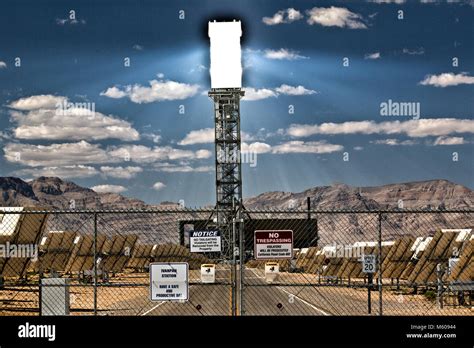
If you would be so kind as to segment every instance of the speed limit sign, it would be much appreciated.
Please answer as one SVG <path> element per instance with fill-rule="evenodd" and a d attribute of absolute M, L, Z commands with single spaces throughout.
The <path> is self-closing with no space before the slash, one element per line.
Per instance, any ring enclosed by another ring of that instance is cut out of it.
<path fill-rule="evenodd" d="M 376 271 L 376 255 L 363 255 L 362 264 L 362 269 L 363 273 L 375 273 Z"/>

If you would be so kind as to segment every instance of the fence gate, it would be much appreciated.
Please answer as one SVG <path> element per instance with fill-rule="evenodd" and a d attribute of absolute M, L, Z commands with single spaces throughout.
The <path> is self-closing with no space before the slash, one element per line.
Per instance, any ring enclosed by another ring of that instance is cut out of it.
<path fill-rule="evenodd" d="M 471 307 L 474 287 L 474 267 L 472 261 L 474 246 L 474 210 L 406 211 L 300 211 L 246 210 L 242 222 L 236 221 L 231 227 L 236 233 L 227 235 L 225 252 L 191 252 L 189 236 L 192 231 L 216 232 L 212 222 L 212 210 L 173 209 L 145 211 L 40 211 L 24 208 L 0 208 L 0 244 L 4 252 L 0 256 L 0 315 L 135 315 L 146 316 L 169 315 L 412 315 L 472 315 Z M 149 263 L 188 263 L 189 296 L 187 301 L 151 301 Z M 291 259 L 255 260 L 254 237 L 255 231 L 292 231 L 293 255 Z M 229 252 L 228 245 L 237 249 Z"/>

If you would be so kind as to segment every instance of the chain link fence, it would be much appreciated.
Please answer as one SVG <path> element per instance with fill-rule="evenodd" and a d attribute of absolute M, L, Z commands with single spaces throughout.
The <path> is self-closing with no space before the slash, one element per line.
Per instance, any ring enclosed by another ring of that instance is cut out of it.
<path fill-rule="evenodd" d="M 213 229 L 213 210 L 199 209 L 178 209 L 143 211 L 40 211 L 29 208 L 0 208 L 0 315 L 50 315 L 62 311 L 70 315 L 262 315 L 472 315 L 472 300 L 474 287 L 473 242 L 474 210 L 405 211 L 306 211 L 244 210 L 243 235 L 242 265 L 233 262 L 230 255 L 222 253 L 190 253 L 189 231 Z M 150 282 L 149 265 L 153 262 L 184 262 L 189 264 L 189 300 L 175 302 L 150 300 Z M 254 260 L 254 234 L 255 230 L 293 230 L 294 258 L 282 260 Z M 214 283 L 202 283 L 200 266 L 204 264 L 214 264 L 216 272 Z M 363 260 L 373 255 L 373 273 L 366 273 Z M 239 309 L 236 313 L 233 309 L 237 303 Z"/>

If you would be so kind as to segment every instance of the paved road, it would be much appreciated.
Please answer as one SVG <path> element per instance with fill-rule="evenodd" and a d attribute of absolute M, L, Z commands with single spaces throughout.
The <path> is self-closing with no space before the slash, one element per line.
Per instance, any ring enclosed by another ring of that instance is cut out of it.
<path fill-rule="evenodd" d="M 246 269 L 245 278 L 249 285 L 245 290 L 245 315 L 331 315 L 330 311 L 320 308 L 299 294 L 302 287 L 270 286 L 265 281 L 263 270 Z M 231 299 L 230 270 L 219 267 L 216 271 L 216 284 L 203 284 L 193 283 L 193 279 L 197 281 L 197 274 L 191 273 L 191 284 L 189 290 L 189 302 L 161 302 L 143 301 L 139 315 L 231 315 Z"/>
<path fill-rule="evenodd" d="M 354 288 L 346 286 L 330 286 L 326 283 L 318 284 L 317 275 L 280 272 L 280 278 L 277 284 L 267 284 L 264 275 L 264 271 L 260 269 L 246 269 L 245 274 L 244 306 L 245 310 L 244 315 L 315 315 L 319 316 L 338 315 L 368 315 L 367 288 Z M 99 314 L 110 315 L 231 315 L 231 299 L 230 270 L 218 264 L 216 271 L 216 284 L 201 284 L 199 271 L 190 271 L 189 301 L 185 302 L 156 302 L 149 299 L 149 286 L 145 283 L 146 276 L 139 281 L 143 286 L 136 286 L 105 289 L 99 289 Z M 401 295 L 385 290 L 383 296 L 384 315 L 463 315 L 467 314 L 453 308 L 437 309 L 436 303 L 428 301 L 421 295 Z M 379 315 L 379 300 L 378 291 L 371 291 L 372 305 L 371 315 Z"/>

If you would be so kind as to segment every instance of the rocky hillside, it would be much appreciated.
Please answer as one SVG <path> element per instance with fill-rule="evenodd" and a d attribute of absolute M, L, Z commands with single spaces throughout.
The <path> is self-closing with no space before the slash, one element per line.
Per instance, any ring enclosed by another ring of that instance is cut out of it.
<path fill-rule="evenodd" d="M 405 209 L 444 209 L 474 207 L 474 192 L 468 188 L 445 180 L 433 180 L 428 181 L 393 184 L 374 187 L 354 187 L 338 183 L 330 186 L 316 187 L 297 193 L 276 191 L 263 193 L 257 196 L 245 200 L 245 207 L 249 209 L 306 209 L 306 198 L 310 196 L 312 208 L 322 210 L 343 209 L 366 210 L 384 208 L 388 209 L 396 208 L 401 201 Z M 153 207 L 140 200 L 113 193 L 98 193 L 88 188 L 82 187 L 72 182 L 62 180 L 56 177 L 43 177 L 27 182 L 15 177 L 0 177 L 0 206 L 42 206 L 58 209 L 68 209 L 73 201 L 77 209 L 141 209 Z M 171 206 L 172 202 L 166 202 L 161 205 Z"/>
<path fill-rule="evenodd" d="M 310 196 L 312 208 L 321 210 L 348 209 L 360 210 L 385 208 L 390 209 L 398 207 L 400 201 L 404 209 L 442 209 L 474 207 L 474 192 L 468 188 L 445 180 L 433 180 L 427 181 L 385 185 L 374 187 L 353 187 L 343 184 L 335 184 L 331 186 L 315 187 L 299 193 L 283 192 L 266 192 L 245 201 L 246 208 L 253 208 L 306 209 L 307 205 L 306 199 Z"/>
<path fill-rule="evenodd" d="M 40 177 L 34 180 L 27 182 L 15 177 L 0 177 L 0 187 L 1 191 L 0 206 L 39 206 L 57 209 L 68 209 L 74 205 L 78 209 L 120 209 L 145 208 L 149 206 L 141 200 L 130 198 L 114 193 L 97 193 L 91 189 L 82 187 L 72 182 L 62 180 L 56 177 Z"/>
<path fill-rule="evenodd" d="M 177 221 L 181 220 L 208 219 L 208 214 L 180 210 L 178 206 L 166 201 L 158 206 L 148 205 L 142 201 L 113 193 L 100 193 L 54 177 L 42 177 L 28 182 L 12 177 L 0 178 L 0 206 L 35 206 L 52 209 L 69 209 L 72 201 L 77 209 L 118 209 L 175 208 L 176 212 L 128 214 L 101 214 L 98 223 L 99 232 L 111 236 L 119 234 L 138 234 L 143 242 L 158 243 L 178 243 Z M 283 210 L 306 209 L 306 198 L 310 196 L 312 208 L 320 210 L 365 210 L 397 208 L 401 201 L 405 209 L 446 209 L 474 207 L 474 194 L 472 190 L 445 180 L 428 181 L 359 188 L 338 184 L 330 186 L 312 188 L 299 193 L 283 192 L 267 192 L 246 200 L 244 205 L 248 209 L 279 209 Z M 407 214 L 385 215 L 383 223 L 383 238 L 387 240 L 396 239 L 405 234 L 416 236 L 433 234 L 438 228 L 464 228 L 474 226 L 472 214 Z M 348 243 L 359 241 L 371 241 L 377 238 L 378 225 L 377 214 L 321 214 L 318 218 L 318 225 L 320 241 L 323 245 L 331 242 Z M 48 230 L 72 230 L 88 234 L 93 232 L 91 214 L 53 214 L 48 221 Z M 265 214 L 265 218 L 306 218 L 306 214 L 287 214 L 273 213 Z"/>

